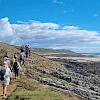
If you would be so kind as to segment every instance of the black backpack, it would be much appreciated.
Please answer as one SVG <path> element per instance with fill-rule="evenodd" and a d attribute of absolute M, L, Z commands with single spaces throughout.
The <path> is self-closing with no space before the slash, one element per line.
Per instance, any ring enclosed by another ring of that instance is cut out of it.
<path fill-rule="evenodd" d="M 13 67 L 15 70 L 19 70 L 18 62 L 14 62 Z"/>
<path fill-rule="evenodd" d="M 27 53 L 28 51 L 29 53 L 29 47 L 27 45 L 25 48 Z"/>
<path fill-rule="evenodd" d="M 3 81 L 4 80 L 4 76 L 6 72 L 6 70 L 5 69 L 1 69 L 0 72 L 0 80 Z"/>

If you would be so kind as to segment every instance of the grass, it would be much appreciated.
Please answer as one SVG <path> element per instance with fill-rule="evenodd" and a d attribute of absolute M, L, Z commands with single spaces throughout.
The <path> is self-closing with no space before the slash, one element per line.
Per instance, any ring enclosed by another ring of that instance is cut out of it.
<path fill-rule="evenodd" d="M 40 86 L 39 82 L 35 81 L 36 80 L 29 79 L 25 76 L 20 76 L 20 78 L 19 78 L 17 83 L 17 87 L 22 87 L 24 89 L 32 91 L 39 88 Z"/>
<path fill-rule="evenodd" d="M 12 96 L 11 94 L 9 98 L 8 96 L 8 100 L 82 100 L 76 96 L 71 95 L 71 94 L 58 91 L 57 90 L 50 87 L 46 85 L 43 85 L 38 82 L 34 80 L 28 79 L 28 78 L 24 76 L 23 78 L 23 76 L 19 78 L 18 81 L 17 89 L 12 93 Z"/>
<path fill-rule="evenodd" d="M 46 87 L 41 87 L 33 91 L 31 91 L 21 88 L 17 88 L 17 90 L 10 96 L 8 100 L 82 100 L 77 97 L 73 96 L 69 94 L 62 93 L 50 88 Z"/>

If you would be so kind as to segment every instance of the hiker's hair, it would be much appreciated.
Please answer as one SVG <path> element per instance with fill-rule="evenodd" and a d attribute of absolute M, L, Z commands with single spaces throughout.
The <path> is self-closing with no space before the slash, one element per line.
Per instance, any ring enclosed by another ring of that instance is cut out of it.
<path fill-rule="evenodd" d="M 24 52 L 23 48 L 22 50 L 21 48 L 21 52 Z"/>

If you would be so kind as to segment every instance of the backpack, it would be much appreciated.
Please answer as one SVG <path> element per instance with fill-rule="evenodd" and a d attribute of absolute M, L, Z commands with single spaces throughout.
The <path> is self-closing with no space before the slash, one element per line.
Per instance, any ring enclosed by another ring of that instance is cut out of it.
<path fill-rule="evenodd" d="M 20 53 L 20 58 L 23 59 L 24 59 L 24 54 L 22 53 Z"/>
<path fill-rule="evenodd" d="M 13 67 L 15 70 L 19 70 L 19 67 L 18 62 L 14 62 Z"/>
<path fill-rule="evenodd" d="M 0 72 L 0 80 L 3 81 L 4 80 L 4 76 L 6 72 L 6 70 L 5 69 L 1 69 Z"/>
<path fill-rule="evenodd" d="M 27 53 L 28 51 L 29 53 L 29 47 L 27 45 L 25 48 Z"/>

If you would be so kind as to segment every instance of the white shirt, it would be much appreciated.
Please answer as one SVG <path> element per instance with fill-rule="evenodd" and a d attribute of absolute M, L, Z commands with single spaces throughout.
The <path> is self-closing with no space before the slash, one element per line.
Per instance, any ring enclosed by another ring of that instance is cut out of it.
<path fill-rule="evenodd" d="M 6 78 L 7 77 L 11 78 L 12 76 L 12 75 L 11 71 L 9 67 L 4 68 L 6 69 L 6 71 L 4 77 Z"/>
<path fill-rule="evenodd" d="M 9 85 L 10 81 L 10 79 L 12 76 L 12 75 L 11 71 L 9 67 L 6 67 L 5 69 L 6 71 L 4 77 L 4 81 L 3 79 L 2 84 Z"/>

